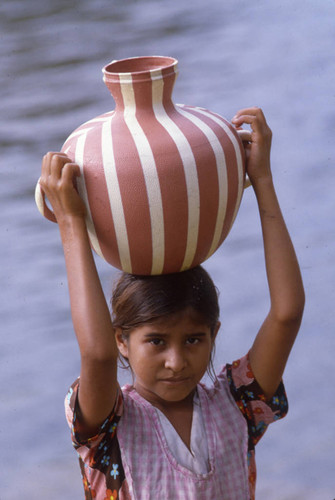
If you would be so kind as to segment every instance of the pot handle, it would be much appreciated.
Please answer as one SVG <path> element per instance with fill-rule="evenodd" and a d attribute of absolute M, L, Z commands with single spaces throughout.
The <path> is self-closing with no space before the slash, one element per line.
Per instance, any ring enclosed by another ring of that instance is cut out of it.
<path fill-rule="evenodd" d="M 40 213 L 49 220 L 53 222 L 57 223 L 57 220 L 53 212 L 50 210 L 45 201 L 45 194 L 40 185 L 40 179 L 39 179 L 36 185 L 35 192 L 35 201 L 37 206 Z"/>
<path fill-rule="evenodd" d="M 247 142 L 251 140 L 251 132 L 247 130 L 241 128 L 236 130 L 242 142 Z M 244 189 L 245 189 L 251 186 L 251 183 L 249 178 L 247 174 L 246 175 L 246 176 L 244 184 Z"/>

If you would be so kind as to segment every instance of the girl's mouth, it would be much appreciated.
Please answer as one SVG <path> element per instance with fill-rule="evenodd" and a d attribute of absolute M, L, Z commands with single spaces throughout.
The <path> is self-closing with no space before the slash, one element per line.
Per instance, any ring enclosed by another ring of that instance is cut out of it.
<path fill-rule="evenodd" d="M 185 382 L 190 378 L 187 377 L 174 377 L 172 378 L 162 379 L 162 382 L 169 384 L 181 384 Z"/>

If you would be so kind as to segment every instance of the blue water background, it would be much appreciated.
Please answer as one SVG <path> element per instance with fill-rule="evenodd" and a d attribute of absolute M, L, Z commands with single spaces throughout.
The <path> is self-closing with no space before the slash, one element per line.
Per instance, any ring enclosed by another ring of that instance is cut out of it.
<path fill-rule="evenodd" d="M 287 367 L 285 379 L 290 405 L 288 417 L 272 426 L 257 448 L 258 473 L 257 498 L 261 500 L 329 500 L 335 497 L 334 411 L 335 297 L 335 161 L 334 150 L 335 118 L 335 2 L 303 0 L 290 1 L 194 0 L 112 0 L 9 0 L 0 3 L 0 92 L 0 134 L 1 156 L 0 179 L 0 326 L 0 500 L 28 499 L 75 500 L 83 498 L 80 474 L 63 411 L 63 399 L 67 388 L 79 373 L 79 357 L 70 317 L 65 271 L 57 227 L 40 216 L 35 206 L 33 194 L 43 154 L 49 150 L 58 150 L 71 131 L 84 121 L 113 108 L 114 104 L 102 81 L 101 68 L 111 60 L 130 56 L 155 54 L 174 56 L 179 60 L 180 73 L 174 92 L 176 102 L 206 107 L 231 118 L 240 107 L 257 105 L 263 108 L 274 134 L 272 156 L 273 173 L 280 201 L 301 265 L 307 295 L 306 310 L 301 330 Z M 216 366 L 243 355 L 248 349 L 267 311 L 268 299 L 259 222 L 253 191 L 249 188 L 245 193 L 235 225 L 223 246 L 206 264 L 221 292 L 222 328 L 218 344 Z M 111 268 L 97 259 L 106 294 L 110 291 Z"/>

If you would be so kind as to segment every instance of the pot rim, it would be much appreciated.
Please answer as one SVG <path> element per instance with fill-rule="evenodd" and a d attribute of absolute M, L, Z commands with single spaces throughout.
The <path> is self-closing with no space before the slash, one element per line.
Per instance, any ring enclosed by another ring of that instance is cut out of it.
<path fill-rule="evenodd" d="M 169 74 L 169 68 L 171 71 L 171 75 L 177 73 L 178 60 L 172 57 L 166 56 L 140 56 L 136 57 L 132 57 L 112 61 L 103 67 L 102 71 L 104 75 L 104 81 L 119 81 L 120 76 L 124 81 L 124 77 L 132 75 L 133 76 L 138 76 L 147 77 L 151 79 L 155 77 L 160 77 L 163 69 L 165 75 Z"/>

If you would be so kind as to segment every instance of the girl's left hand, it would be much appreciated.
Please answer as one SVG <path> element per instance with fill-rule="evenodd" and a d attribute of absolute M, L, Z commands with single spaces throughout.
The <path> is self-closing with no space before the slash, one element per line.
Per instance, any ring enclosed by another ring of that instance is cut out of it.
<path fill-rule="evenodd" d="M 272 133 L 267 123 L 264 115 L 261 109 L 256 107 L 242 109 L 237 112 L 232 121 L 236 128 L 244 144 L 246 155 L 246 166 L 248 177 L 253 185 L 259 178 L 271 178 L 270 159 L 270 154 L 272 137 Z M 244 123 L 251 125 L 251 132 L 241 128 Z"/>
<path fill-rule="evenodd" d="M 48 152 L 43 158 L 40 184 L 52 206 L 56 218 L 58 223 L 69 216 L 78 216 L 83 219 L 86 214 L 86 208 L 75 187 L 75 179 L 80 176 L 80 170 L 78 165 L 72 162 L 70 158 L 63 153 Z"/>

